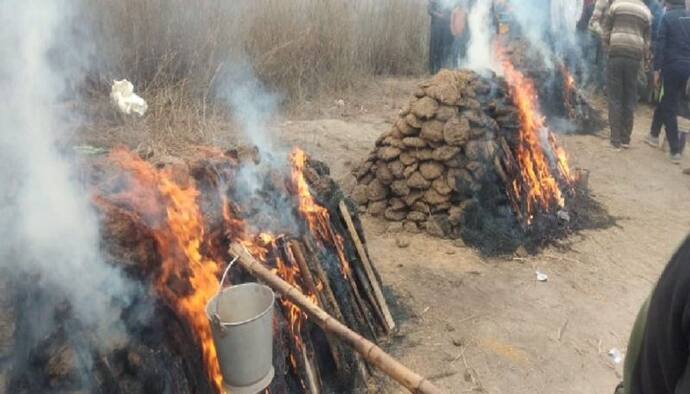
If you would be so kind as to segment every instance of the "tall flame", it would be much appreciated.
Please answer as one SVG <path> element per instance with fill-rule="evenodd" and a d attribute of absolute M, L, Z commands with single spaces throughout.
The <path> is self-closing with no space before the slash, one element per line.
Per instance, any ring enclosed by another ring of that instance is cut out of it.
<path fill-rule="evenodd" d="M 350 266 L 345 254 L 344 239 L 338 234 L 333 232 L 330 222 L 330 215 L 328 210 L 315 202 L 304 174 L 307 159 L 305 154 L 300 148 L 294 148 L 290 156 L 290 160 L 293 166 L 292 175 L 292 181 L 297 192 L 299 207 L 299 211 L 306 221 L 312 233 L 316 235 L 321 242 L 332 245 L 335 249 L 341 264 L 341 270 L 344 276 L 349 278 L 350 272 Z"/>
<path fill-rule="evenodd" d="M 520 173 L 515 177 L 511 186 L 508 190 L 509 197 L 517 214 L 521 215 L 527 224 L 531 223 L 537 208 L 547 212 L 556 207 L 563 207 L 565 202 L 562 184 L 570 185 L 572 181 L 565 151 L 558 145 L 555 137 L 549 130 L 545 123 L 545 119 L 538 108 L 536 90 L 533 83 L 518 70 L 513 65 L 499 50 L 503 72 L 511 94 L 512 99 L 519 112 L 521 123 L 518 145 L 515 150 L 515 154 Z"/>
<path fill-rule="evenodd" d="M 124 150 L 115 150 L 110 157 L 111 161 L 119 166 L 131 175 L 128 189 L 116 195 L 107 197 L 109 200 L 125 204 L 142 217 L 152 220 L 152 229 L 162 260 L 161 268 L 154 279 L 154 289 L 187 324 L 201 347 L 204 365 L 208 378 L 216 392 L 222 393 L 222 378 L 212 337 L 210 325 L 205 312 L 206 305 L 215 294 L 219 285 L 218 277 L 220 264 L 203 256 L 200 250 L 204 237 L 203 219 L 197 203 L 198 191 L 193 185 L 183 188 L 173 181 L 173 175 L 169 169 L 158 170 L 133 154 Z M 170 285 L 175 279 L 186 279 L 189 284 L 189 289 L 173 291 Z"/>

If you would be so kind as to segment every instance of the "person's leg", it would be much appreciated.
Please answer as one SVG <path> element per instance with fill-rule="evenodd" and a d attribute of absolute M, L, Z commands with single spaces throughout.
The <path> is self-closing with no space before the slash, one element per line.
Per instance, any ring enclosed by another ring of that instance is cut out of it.
<path fill-rule="evenodd" d="M 678 132 L 677 113 L 681 91 L 684 87 L 684 82 L 682 76 L 672 69 L 664 70 L 664 95 L 661 103 L 663 120 L 665 127 L 671 155 L 679 154 L 679 141 Z"/>
<path fill-rule="evenodd" d="M 623 103 L 623 127 L 621 131 L 621 143 L 624 145 L 629 145 L 631 140 L 631 136 L 634 124 L 634 118 L 638 95 L 637 97 L 638 78 L 641 62 L 626 59 L 623 75 L 624 81 L 623 90 L 624 92 L 622 97 Z"/>
<path fill-rule="evenodd" d="M 651 126 L 650 131 L 650 135 L 655 138 L 658 138 L 660 134 L 663 123 L 661 103 L 657 103 L 654 112 Z"/>
<path fill-rule="evenodd" d="M 442 45 L 441 40 L 442 39 L 441 32 L 441 24 L 438 18 L 434 17 L 431 17 L 430 31 L 429 54 L 429 71 L 433 74 L 439 71 L 440 67 L 441 49 Z"/>
<path fill-rule="evenodd" d="M 610 58 L 607 67 L 608 104 L 609 114 L 609 121 L 611 132 L 610 140 L 612 145 L 619 147 L 621 143 L 621 137 L 623 125 L 623 120 L 622 116 L 623 110 L 623 100 L 624 88 L 623 71 L 621 66 L 625 60 L 617 58 Z"/>

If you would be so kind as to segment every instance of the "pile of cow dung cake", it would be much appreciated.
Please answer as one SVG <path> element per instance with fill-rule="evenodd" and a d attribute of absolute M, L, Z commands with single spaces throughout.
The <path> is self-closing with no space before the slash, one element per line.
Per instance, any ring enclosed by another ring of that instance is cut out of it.
<path fill-rule="evenodd" d="M 521 143 L 521 115 L 511 97 L 511 90 L 504 79 L 493 76 L 485 77 L 468 70 L 443 70 L 430 80 L 420 83 L 409 104 L 402 109 L 392 128 L 377 139 L 375 147 L 366 160 L 353 171 L 358 182 L 351 193 L 352 199 L 360 205 L 360 209 L 376 217 L 382 217 L 411 233 L 425 232 L 432 236 L 462 240 L 488 254 L 510 253 L 522 246 L 532 251 L 550 241 L 565 236 L 574 230 L 611 225 L 611 219 L 576 180 L 557 180 L 564 185 L 565 206 L 548 207 L 526 219 L 519 210 L 520 197 L 511 200 L 506 188 L 513 188 L 521 174 L 520 161 L 515 159 Z"/>

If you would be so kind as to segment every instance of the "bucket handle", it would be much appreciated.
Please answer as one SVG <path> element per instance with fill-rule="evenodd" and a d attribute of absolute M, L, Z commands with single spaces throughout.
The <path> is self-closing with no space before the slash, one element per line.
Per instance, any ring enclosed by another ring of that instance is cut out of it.
<path fill-rule="evenodd" d="M 212 319 L 215 324 L 222 329 L 223 327 L 220 320 L 219 311 L 219 306 L 222 299 L 220 295 L 223 289 L 223 286 L 230 270 L 237 261 L 240 256 L 235 256 L 228 264 L 223 274 L 219 283 L 219 287 L 216 296 L 215 310 L 213 314 Z"/>

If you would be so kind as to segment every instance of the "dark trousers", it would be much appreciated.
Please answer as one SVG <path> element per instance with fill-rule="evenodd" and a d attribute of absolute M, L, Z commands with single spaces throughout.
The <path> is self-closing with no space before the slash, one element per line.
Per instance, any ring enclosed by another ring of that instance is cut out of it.
<path fill-rule="evenodd" d="M 690 75 L 690 64 L 682 63 L 670 65 L 662 70 L 664 81 L 664 92 L 660 103 L 661 111 L 661 115 L 665 128 L 671 154 L 676 154 L 681 153 L 682 149 L 679 137 L 677 117 L 681 96 L 685 90 L 686 84 Z"/>
<path fill-rule="evenodd" d="M 654 137 L 659 137 L 663 124 L 662 109 L 661 105 L 657 104 L 654 111 L 650 130 L 650 134 Z"/>
<path fill-rule="evenodd" d="M 429 52 L 429 62 L 430 72 L 433 74 L 437 73 L 440 69 L 448 65 L 450 58 L 454 39 L 450 29 L 450 23 L 447 19 L 431 16 L 431 23 L 430 39 Z"/>
<path fill-rule="evenodd" d="M 637 90 L 638 74 L 642 61 L 624 57 L 609 57 L 607 73 L 608 79 L 607 83 L 608 93 L 609 120 L 611 131 L 611 143 L 617 146 L 621 144 L 629 144 L 634 123 L 634 113 L 637 101 Z"/>

